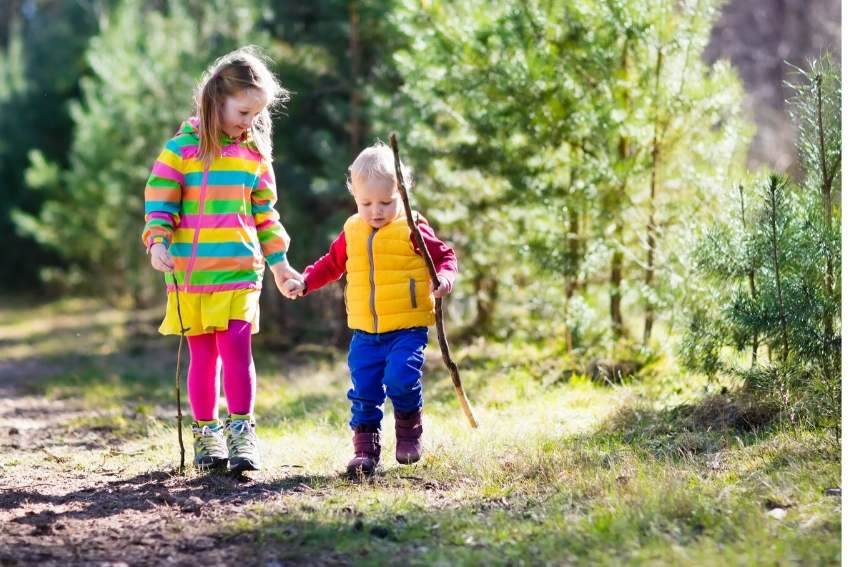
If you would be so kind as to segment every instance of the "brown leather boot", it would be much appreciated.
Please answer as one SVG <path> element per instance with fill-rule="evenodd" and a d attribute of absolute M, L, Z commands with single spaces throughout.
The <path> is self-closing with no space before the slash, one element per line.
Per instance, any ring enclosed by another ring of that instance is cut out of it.
<path fill-rule="evenodd" d="M 377 468 L 379 462 L 381 449 L 380 442 L 380 432 L 378 428 L 374 426 L 359 426 L 355 429 L 353 440 L 355 455 L 347 465 L 347 473 L 349 477 L 354 478 L 367 477 L 372 475 Z"/>
<path fill-rule="evenodd" d="M 396 447 L 396 460 L 402 464 L 411 464 L 420 460 L 422 451 L 421 445 L 422 425 L 422 409 L 420 408 L 412 412 L 395 412 L 395 427 L 397 444 Z"/>

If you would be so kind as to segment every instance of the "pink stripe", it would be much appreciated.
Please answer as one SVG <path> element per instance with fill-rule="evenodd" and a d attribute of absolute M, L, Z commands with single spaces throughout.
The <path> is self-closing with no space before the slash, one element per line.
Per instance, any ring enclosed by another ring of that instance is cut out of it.
<path fill-rule="evenodd" d="M 275 222 L 272 218 L 268 220 L 260 223 L 261 224 L 256 225 L 256 230 L 261 231 L 275 224 Z"/>
<path fill-rule="evenodd" d="M 220 149 L 222 157 L 234 157 L 254 161 L 259 161 L 263 158 L 258 152 L 249 148 L 233 144 Z M 179 149 L 184 160 L 192 159 L 197 157 L 199 150 L 199 146 L 195 144 L 183 146 Z"/>
<path fill-rule="evenodd" d="M 222 148 L 222 156 L 229 157 L 235 157 L 255 161 L 261 160 L 261 154 L 255 150 L 235 144 Z"/>
<path fill-rule="evenodd" d="M 181 155 L 183 158 L 185 160 L 193 158 L 197 156 L 199 149 L 199 145 L 187 145 L 180 148 Z"/>
<path fill-rule="evenodd" d="M 185 275 L 184 288 L 185 290 L 191 280 L 191 274 L 196 258 L 196 252 L 200 231 L 200 227 L 196 228 L 194 233 L 192 247 Z M 199 202 L 199 211 L 204 211 L 204 206 L 205 195 L 207 188 L 207 184 L 209 169 L 209 165 L 206 165 L 203 174 Z"/>
<path fill-rule="evenodd" d="M 180 292 L 201 293 L 205 293 L 223 291 L 230 291 L 242 289 L 261 289 L 261 283 L 257 282 L 233 282 L 235 283 L 196 285 L 191 285 L 187 286 L 188 289 L 181 288 Z M 168 283 L 166 287 L 168 292 L 174 292 L 176 289 L 172 283 Z"/>
<path fill-rule="evenodd" d="M 223 214 L 186 214 L 182 216 L 179 226 L 179 228 L 227 228 L 252 227 L 256 225 L 252 215 L 248 215 L 232 213 L 227 213 Z"/>
<path fill-rule="evenodd" d="M 168 222 L 172 222 L 173 217 L 171 214 L 162 212 L 155 212 L 148 213 L 147 220 L 155 219 L 162 220 Z"/>
<path fill-rule="evenodd" d="M 183 174 L 179 171 L 159 161 L 156 161 L 152 169 L 152 173 L 157 176 L 175 181 L 179 183 L 183 183 Z"/>

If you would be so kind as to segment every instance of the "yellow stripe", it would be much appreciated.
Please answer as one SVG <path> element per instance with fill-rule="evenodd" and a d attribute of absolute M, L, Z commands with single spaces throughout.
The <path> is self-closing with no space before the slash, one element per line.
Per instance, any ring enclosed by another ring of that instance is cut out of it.
<path fill-rule="evenodd" d="M 181 171 L 182 158 L 180 155 L 176 154 L 169 150 L 165 149 L 159 154 L 158 161 L 159 161 L 178 171 Z"/>
<path fill-rule="evenodd" d="M 206 243 L 237 242 L 246 242 L 251 240 L 247 229 L 233 228 L 206 228 L 202 230 L 202 241 Z M 174 234 L 174 242 L 179 243 L 193 243 L 195 228 L 182 228 L 176 230 Z"/>
<path fill-rule="evenodd" d="M 211 166 L 211 171 L 247 171 L 251 172 L 259 170 L 259 163 L 255 160 L 244 159 L 235 157 L 221 157 L 214 160 Z M 185 162 L 184 173 L 203 172 L 204 168 L 204 163 L 196 158 L 191 158 Z"/>

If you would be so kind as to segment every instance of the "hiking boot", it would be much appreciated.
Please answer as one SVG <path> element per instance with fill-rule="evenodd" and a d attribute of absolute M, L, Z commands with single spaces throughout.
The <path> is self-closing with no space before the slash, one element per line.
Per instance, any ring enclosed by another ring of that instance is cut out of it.
<path fill-rule="evenodd" d="M 211 422 L 193 422 L 192 429 L 194 440 L 194 465 L 199 468 L 222 468 L 227 465 L 228 457 L 228 452 L 221 423 L 216 420 Z"/>
<path fill-rule="evenodd" d="M 411 464 L 420 460 L 422 451 L 421 444 L 421 438 L 423 430 L 422 425 L 422 410 L 420 408 L 412 412 L 395 412 L 396 450 L 396 460 L 402 464 Z"/>
<path fill-rule="evenodd" d="M 255 429 L 257 425 L 250 416 L 230 416 L 227 421 L 226 426 L 227 449 L 229 454 L 228 465 L 228 470 L 234 472 L 255 471 L 260 469 L 260 462 L 258 442 Z"/>
<path fill-rule="evenodd" d="M 347 475 L 353 479 L 371 476 L 376 470 L 379 462 L 381 449 L 380 442 L 380 431 L 375 426 L 358 426 L 355 430 L 353 440 L 355 455 L 353 459 L 347 465 Z"/>

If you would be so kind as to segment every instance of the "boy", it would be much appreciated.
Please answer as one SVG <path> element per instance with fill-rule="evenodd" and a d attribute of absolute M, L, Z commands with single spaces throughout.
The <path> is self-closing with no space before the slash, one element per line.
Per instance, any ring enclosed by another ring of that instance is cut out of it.
<path fill-rule="evenodd" d="M 347 472 L 350 476 L 370 475 L 376 470 L 380 457 L 380 431 L 383 401 L 388 395 L 393 402 L 397 443 L 396 460 L 403 464 L 416 463 L 421 457 L 422 413 L 423 402 L 421 381 L 428 326 L 435 322 L 434 299 L 451 293 L 457 270 L 455 252 L 439 239 L 426 221 L 414 213 L 426 246 L 435 264 L 440 286 L 432 289 L 425 260 L 417 248 L 408 225 L 396 180 L 393 153 L 387 145 L 379 143 L 362 151 L 349 168 L 348 188 L 357 204 L 357 213 L 349 218 L 327 254 L 304 270 L 304 280 L 290 279 L 283 285 L 282 292 L 291 299 L 314 291 L 348 273 L 345 295 L 349 327 L 354 330 L 348 358 L 352 381 L 348 396 L 352 403 L 351 426 L 354 432 L 354 458 L 348 463 Z M 406 185 L 409 174 L 402 165 Z"/>

